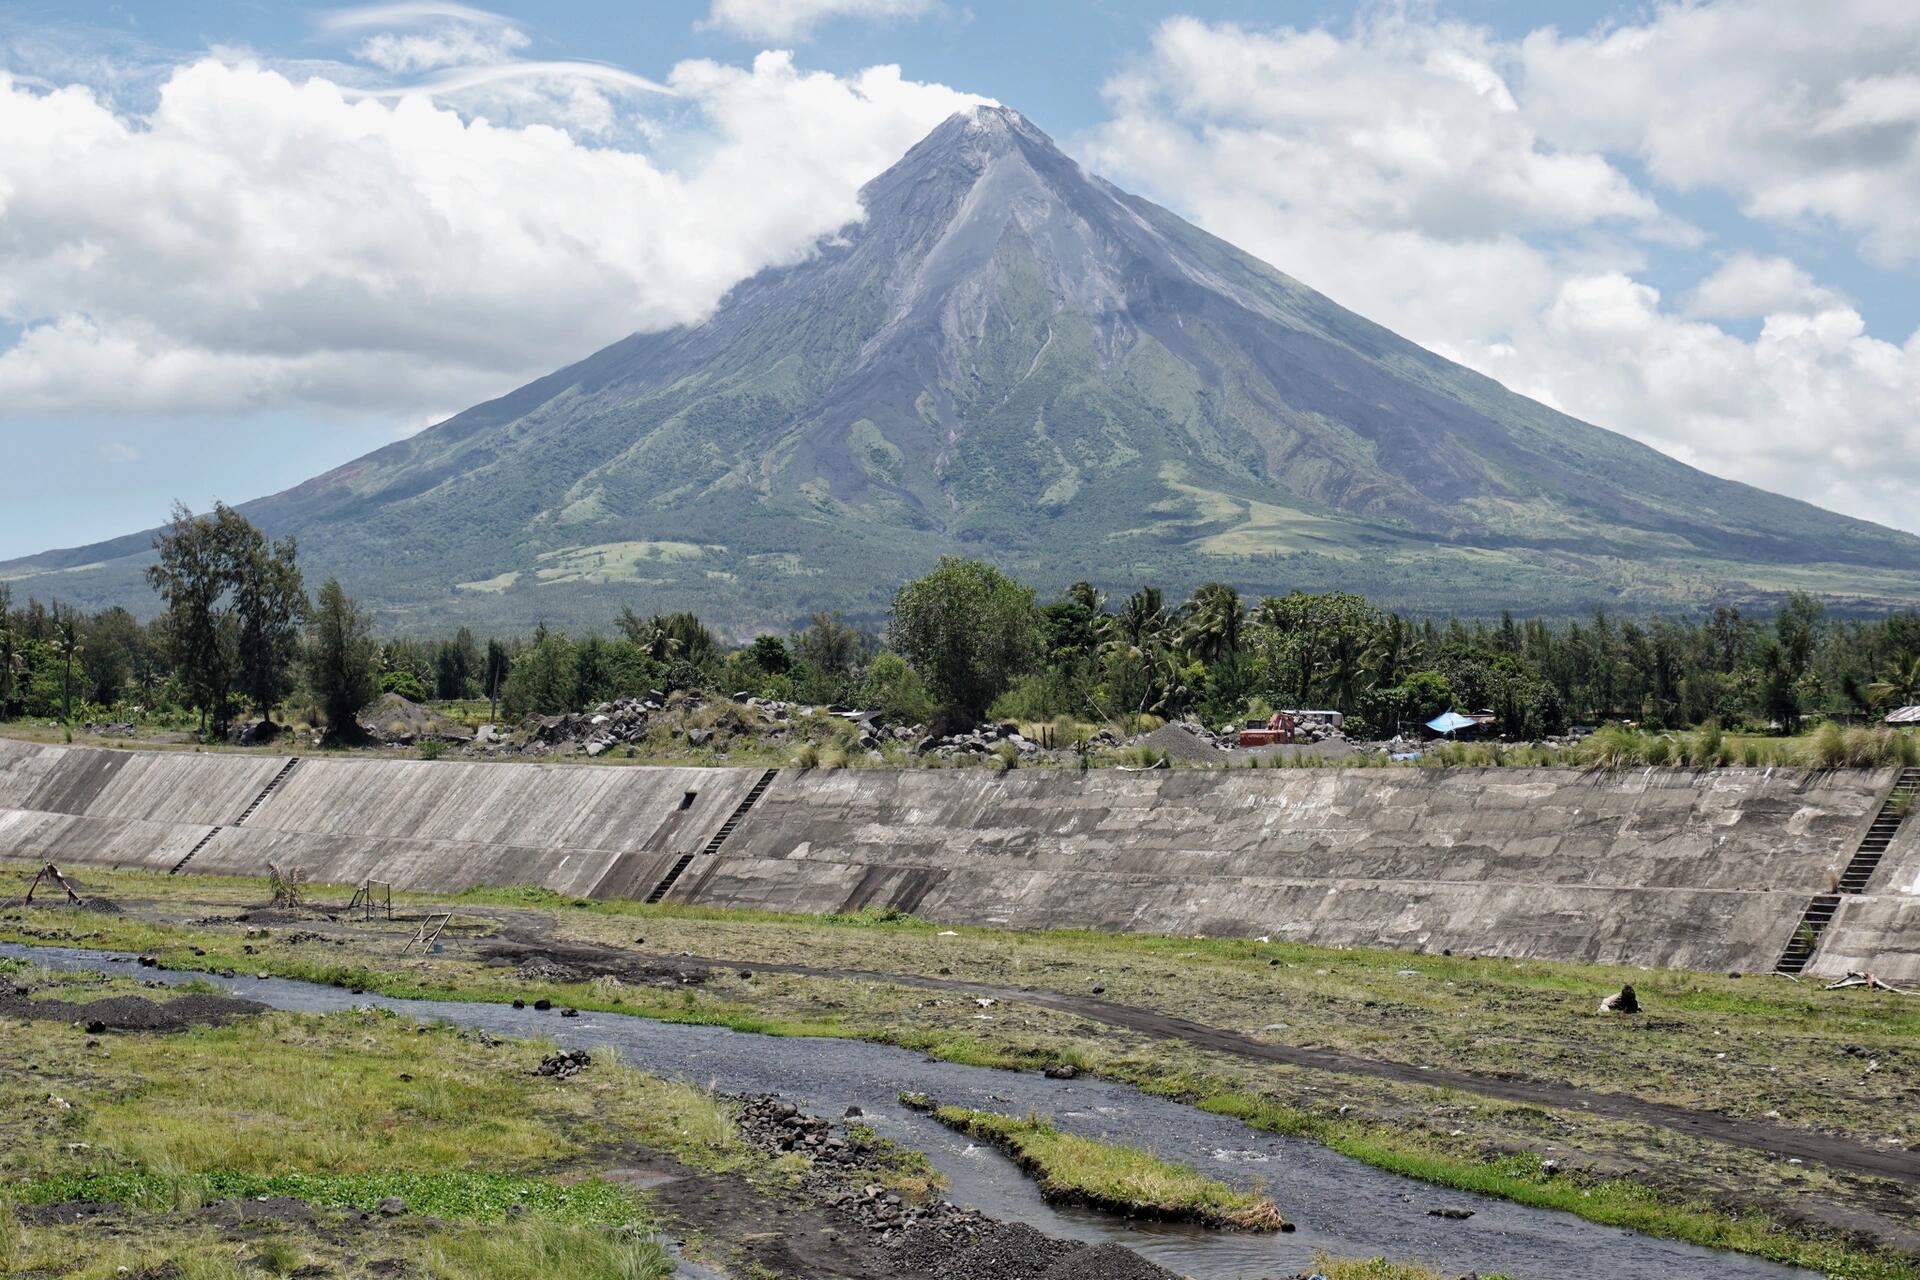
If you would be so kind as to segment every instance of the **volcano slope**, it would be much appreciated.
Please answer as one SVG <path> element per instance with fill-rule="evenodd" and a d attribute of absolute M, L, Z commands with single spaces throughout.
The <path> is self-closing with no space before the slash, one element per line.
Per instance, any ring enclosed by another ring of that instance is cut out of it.
<path fill-rule="evenodd" d="M 243 510 L 272 534 L 297 533 L 308 561 L 413 628 L 463 621 L 604 621 L 639 592 L 656 608 L 686 607 L 739 632 L 828 606 L 876 617 L 898 581 L 951 551 L 985 555 L 1047 588 L 1081 577 L 1111 588 L 1151 580 L 1177 591 L 1214 578 L 1260 593 L 1338 585 L 1411 609 L 1572 611 L 1598 604 L 1764 600 L 1796 587 L 1854 604 L 1920 602 L 1920 539 L 1701 473 L 1626 438 L 1565 416 L 1416 346 L 1168 212 L 1086 173 L 1016 112 L 986 107 L 951 118 L 862 191 L 865 215 L 800 264 L 741 283 L 705 324 L 631 336 L 568 368 Z M 0 565 L 0 576 L 86 603 L 151 604 L 139 576 L 150 538 L 143 534 Z"/>

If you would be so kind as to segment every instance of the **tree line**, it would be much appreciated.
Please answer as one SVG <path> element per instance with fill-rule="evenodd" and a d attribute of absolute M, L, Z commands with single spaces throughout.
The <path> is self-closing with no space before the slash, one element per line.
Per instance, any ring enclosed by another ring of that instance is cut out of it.
<path fill-rule="evenodd" d="M 376 637 L 371 616 L 333 579 L 308 596 L 293 538 L 271 541 L 231 507 L 200 515 L 176 507 L 147 575 L 163 610 L 145 623 L 121 607 L 92 612 L 31 599 L 18 606 L 0 583 L 0 717 L 177 716 L 216 736 L 241 716 L 293 715 L 342 731 L 382 692 L 417 700 L 484 700 L 495 718 L 578 711 L 615 698 L 681 689 L 738 692 L 807 704 L 859 704 L 897 721 L 965 726 L 984 718 L 1110 722 L 1191 716 L 1222 726 L 1290 707 L 1344 712 L 1350 735 L 1391 736 L 1449 709 L 1492 712 L 1504 736 L 1541 739 L 1580 725 L 1627 719 L 1655 729 L 1706 724 L 1791 731 L 1808 715 L 1861 715 L 1920 701 L 1920 612 L 1902 611 L 1871 619 L 1831 618 L 1817 600 L 1794 593 L 1769 615 L 1722 606 L 1696 617 L 1594 615 L 1575 621 L 1410 618 L 1343 591 L 1245 599 L 1232 586 L 1211 582 L 1179 602 L 1148 586 L 1118 598 L 1078 582 L 1050 601 L 983 561 L 952 558 L 899 590 L 884 630 L 866 631 L 833 614 L 818 614 L 791 631 L 728 644 L 691 612 L 646 616 L 625 608 L 611 633 L 570 636 L 555 629 L 479 640 L 466 626 L 444 638 Z"/>

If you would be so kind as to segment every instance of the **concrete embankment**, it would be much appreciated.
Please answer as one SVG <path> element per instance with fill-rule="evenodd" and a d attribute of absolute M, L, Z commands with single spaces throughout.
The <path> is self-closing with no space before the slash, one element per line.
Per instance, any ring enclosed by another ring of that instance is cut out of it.
<path fill-rule="evenodd" d="M 767 771 L 336 759 L 113 751 L 0 741 L 0 854 L 94 865 L 261 875 L 269 860 L 331 883 L 381 879 L 400 887 L 448 891 L 478 884 L 536 884 L 563 892 L 809 912 L 893 907 L 952 922 L 1206 934 L 1706 969 L 1770 970 L 1814 897 L 1830 893 L 1895 783 L 1894 771 L 1441 769 L 1210 771 Z M 1810 968 L 1817 973 L 1869 966 L 1888 979 L 1920 977 L 1920 823 L 1904 825 L 1862 894 L 1845 894 Z"/>

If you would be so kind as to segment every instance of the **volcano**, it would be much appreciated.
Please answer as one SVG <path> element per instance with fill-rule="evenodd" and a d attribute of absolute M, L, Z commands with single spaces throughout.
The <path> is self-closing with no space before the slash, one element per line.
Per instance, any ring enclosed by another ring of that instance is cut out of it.
<path fill-rule="evenodd" d="M 1154 204 L 1090 175 L 1015 111 L 985 106 L 950 118 L 861 192 L 865 218 L 823 241 L 805 262 L 743 281 L 703 324 L 631 336 L 567 368 L 243 510 L 272 535 L 298 534 L 310 575 L 336 574 L 394 628 L 603 623 L 619 610 L 693 609 L 735 635 L 786 624 L 819 608 L 876 618 L 899 583 L 948 553 L 979 555 L 1048 590 L 1080 578 L 1117 591 L 1150 581 L 1176 592 L 1219 579 L 1254 594 L 1341 587 L 1414 611 L 1552 613 L 1679 604 L 1763 603 L 1795 588 L 1860 607 L 1920 603 L 1920 539 L 1700 472 L 1620 435 L 1568 417 L 1409 342 Z M 0 578 L 62 599 L 152 607 L 139 576 L 150 534 L 0 564 Z"/>

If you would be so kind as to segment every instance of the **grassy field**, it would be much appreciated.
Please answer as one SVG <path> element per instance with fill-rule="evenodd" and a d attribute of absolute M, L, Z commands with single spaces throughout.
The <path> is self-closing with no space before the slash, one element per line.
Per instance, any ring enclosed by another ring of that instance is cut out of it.
<path fill-rule="evenodd" d="M 649 1151 L 711 1171 L 744 1171 L 754 1164 L 723 1107 L 708 1095 L 606 1062 L 564 1082 L 531 1074 L 547 1047 L 421 1026 L 378 1012 L 311 1017 L 277 1013 L 170 1033 L 90 1035 L 58 1017 L 9 1020 L 0 1051 L 0 1173 L 8 1203 L 0 1213 L 0 1271 L 93 1278 L 173 1266 L 186 1278 L 290 1273 L 310 1264 L 357 1271 L 384 1256 L 446 1279 L 563 1274 L 631 1279 L 670 1275 L 670 1258 L 654 1239 L 654 1215 L 629 1190 L 599 1177 L 619 1152 Z M 9 961 L 2 977 L 47 1003 L 136 994 L 163 1003 L 184 993 L 147 991 L 129 979 L 57 974 Z M 406 1207 L 374 1235 L 360 1221 L 390 1196 Z M 77 1203 L 112 1207 L 72 1225 L 40 1210 Z"/>
<path fill-rule="evenodd" d="M 406 995 L 503 1000 L 547 995 L 556 1002 L 774 1034 L 838 1036 L 891 1042 L 955 1061 L 1022 1070 L 1062 1064 L 1326 1145 L 1388 1170 L 1694 1242 L 1743 1250 L 1852 1277 L 1916 1277 L 1920 1267 L 1896 1245 L 1920 1227 L 1911 1185 L 1834 1172 L 1662 1128 L 1439 1089 L 1260 1063 L 1009 999 L 983 1011 L 971 998 L 862 976 L 804 977 L 750 968 L 784 962 L 1091 993 L 1292 1044 L 1338 1048 L 1386 1059 L 1572 1083 L 1901 1149 L 1920 1141 L 1912 1045 L 1920 1038 L 1920 1008 L 1895 996 L 1752 978 L 1186 939 L 936 928 L 879 914 L 821 920 L 565 900 L 537 890 L 492 890 L 444 900 L 459 913 L 445 955 L 400 957 L 412 922 L 328 926 L 323 940 L 288 941 L 282 928 L 249 940 L 247 922 L 206 923 L 264 902 L 260 881 L 89 873 L 87 887 L 133 908 L 124 916 L 0 910 L 0 939 L 85 944 L 160 954 L 168 965 L 261 971 Z M 514 941 L 520 946 L 576 946 L 634 959 L 690 952 L 728 960 L 697 987 L 596 976 L 569 983 L 531 982 L 484 960 L 486 950 Z M 1598 996 L 1633 981 L 1648 1011 L 1630 1020 L 1595 1015 Z M 314 900 L 344 905 L 347 890 L 314 889 Z M 427 903 L 401 894 L 403 915 Z"/>

